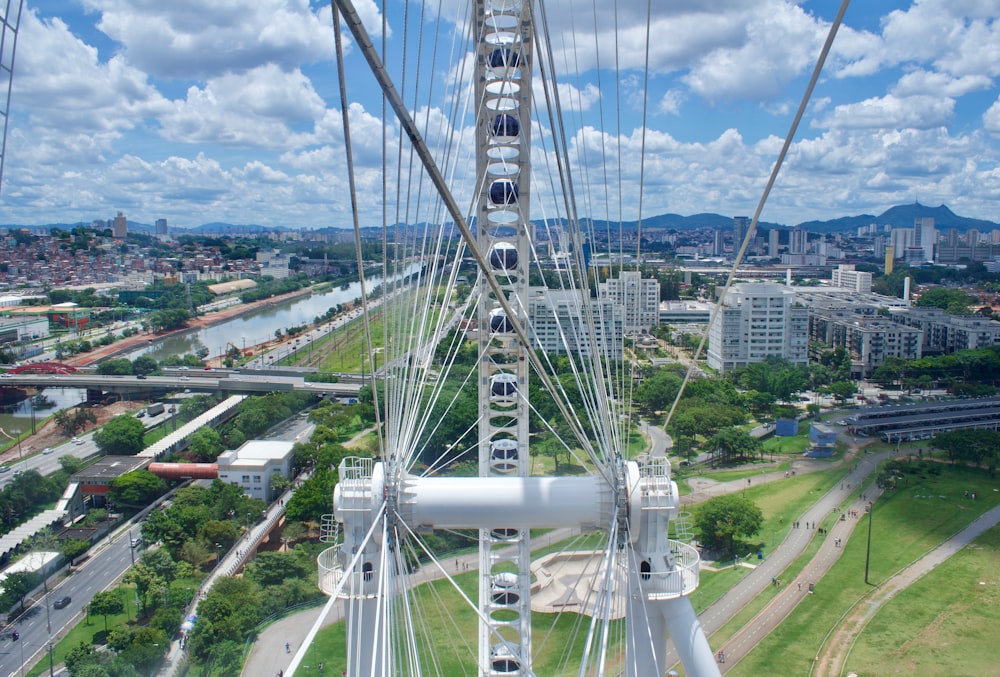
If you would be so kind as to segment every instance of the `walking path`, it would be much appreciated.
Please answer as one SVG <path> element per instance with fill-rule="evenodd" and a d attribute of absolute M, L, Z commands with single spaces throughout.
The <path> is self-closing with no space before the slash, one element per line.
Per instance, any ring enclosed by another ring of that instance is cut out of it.
<path fill-rule="evenodd" d="M 704 632 L 710 637 L 774 581 L 804 552 L 826 518 L 838 508 L 863 514 L 865 502 L 858 499 L 851 503 L 847 501 L 892 451 L 862 456 L 843 482 L 833 488 L 804 513 L 799 520 L 800 527 L 791 529 L 788 535 L 769 557 L 757 563 L 747 575 L 699 615 Z M 776 626 L 809 592 L 809 586 L 822 578 L 839 556 L 841 549 L 834 543 L 845 541 L 860 520 L 847 518 L 843 521 L 836 520 L 829 530 L 819 551 L 794 581 L 783 582 L 783 590 L 761 613 L 720 648 L 726 659 L 723 669 L 739 660 Z M 675 665 L 679 659 L 671 641 L 668 650 L 666 664 Z M 774 480 L 775 476 L 784 477 L 783 473 L 770 473 L 755 479 L 759 482 Z M 874 498 L 875 489 L 865 490 L 867 500 Z M 742 484 L 738 481 L 725 484 Z"/>
<path fill-rule="evenodd" d="M 883 606 L 897 594 L 971 543 L 977 537 L 1000 522 L 1000 505 L 983 514 L 959 532 L 896 574 L 860 599 L 826 638 L 814 662 L 812 673 L 820 675 L 842 675 L 847 660 L 857 639 L 867 624 Z"/>
<path fill-rule="evenodd" d="M 841 546 L 862 521 L 866 506 L 881 494 L 871 480 L 880 462 L 892 455 L 892 450 L 857 457 L 848 475 L 801 516 L 799 528 L 794 528 L 768 558 L 748 567 L 751 572 L 699 616 L 706 635 L 710 637 L 783 573 L 806 549 L 826 519 L 833 513 L 844 514 L 846 518 L 833 520 L 818 551 L 794 580 L 781 582 L 782 590 L 764 609 L 719 648 L 725 655 L 724 672 L 733 666 L 784 620 L 798 604 L 822 594 L 822 586 L 817 584 L 836 562 L 842 550 Z M 881 601 L 886 601 L 983 532 L 1000 521 L 999 507 L 985 514 L 962 531 L 874 591 L 867 604 L 855 607 L 861 622 L 848 617 L 827 641 L 817 660 L 837 668 L 846 657 L 850 646 Z M 250 653 L 242 674 L 247 677 L 276 675 L 284 671 L 321 612 L 316 608 L 283 618 L 262 630 Z M 716 496 L 741 491 L 746 485 L 745 480 L 720 482 L 705 478 L 691 478 L 692 493 L 682 498 L 682 504 L 688 505 L 702 502 Z M 794 474 L 812 472 L 832 467 L 829 461 L 798 459 L 791 463 Z M 413 586 L 445 576 L 434 564 L 420 568 L 413 578 Z M 543 548 L 570 537 L 571 532 L 560 530 L 533 541 L 533 547 Z M 457 572 L 478 567 L 478 553 L 473 552 L 456 558 L 455 564 Z M 753 485 L 777 481 L 789 476 L 782 470 L 763 473 L 752 478 Z M 324 621 L 324 627 L 342 619 L 340 604 Z M 676 664 L 678 659 L 672 643 L 668 647 L 667 664 Z M 848 441 L 855 454 L 861 447 Z M 283 650 L 287 641 L 289 652 Z"/>

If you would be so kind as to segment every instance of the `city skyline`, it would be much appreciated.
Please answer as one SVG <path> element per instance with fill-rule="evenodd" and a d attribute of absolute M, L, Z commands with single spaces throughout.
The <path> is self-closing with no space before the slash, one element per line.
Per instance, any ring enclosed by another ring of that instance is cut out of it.
<path fill-rule="evenodd" d="M 0 220 L 25 225 L 85 221 L 121 212 L 143 224 L 165 217 L 173 229 L 218 222 L 299 228 L 350 227 L 329 3 L 267 0 L 247 7 L 219 5 L 207 10 L 198 4 L 60 0 L 42 5 L 26 2 L 18 45 Z M 960 9 L 932 0 L 852 5 L 763 219 L 789 225 L 834 214 L 878 213 L 903 203 L 946 204 L 962 216 L 997 221 L 1000 184 L 996 166 L 1000 142 L 996 8 L 984 1 L 963 3 Z M 838 3 L 718 0 L 714 3 L 653 8 L 642 215 L 698 213 L 751 214 Z M 618 74 L 594 66 L 612 61 L 612 38 L 602 30 L 595 50 L 594 27 L 567 17 L 592 5 L 548 2 L 556 64 L 574 64 L 559 78 L 565 113 L 589 132 L 569 136 L 571 155 L 603 144 L 636 158 L 641 141 L 642 40 L 622 40 Z M 364 227 L 381 222 L 380 188 L 369 181 L 380 139 L 380 97 L 355 48 L 346 55 Z M 598 17 L 595 26 L 618 24 L 620 35 L 645 36 L 645 3 L 620 3 L 618 17 Z M 637 218 L 639 162 L 622 170 L 624 220 Z M 389 50 L 402 41 L 404 30 L 399 5 L 389 4 Z M 617 98 L 623 102 L 620 131 L 595 132 Z M 371 1 L 356 3 L 368 25 L 379 26 L 381 11 Z M 608 207 L 595 202 L 587 214 L 601 219 Z M 604 190 L 591 174 L 593 196 Z"/>

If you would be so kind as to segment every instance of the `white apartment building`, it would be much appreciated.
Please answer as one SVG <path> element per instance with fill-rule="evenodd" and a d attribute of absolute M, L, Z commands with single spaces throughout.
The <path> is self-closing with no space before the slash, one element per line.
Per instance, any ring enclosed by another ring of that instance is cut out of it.
<path fill-rule="evenodd" d="M 223 482 L 240 486 L 252 498 L 257 498 L 269 503 L 273 500 L 271 485 L 272 476 L 277 475 L 290 476 L 293 458 L 293 442 L 276 440 L 249 440 L 237 449 L 223 452 L 217 459 L 218 478 Z"/>
<path fill-rule="evenodd" d="M 808 308 L 796 302 L 794 290 L 773 283 L 735 284 L 720 302 L 724 305 L 709 333 L 708 365 L 722 373 L 776 356 L 797 364 L 806 364 L 808 359 Z"/>
<path fill-rule="evenodd" d="M 983 348 L 1000 344 L 1000 322 L 979 316 L 969 316 L 951 315 L 938 308 L 915 308 L 890 309 L 890 317 L 894 322 L 921 330 L 923 334 L 922 341 L 922 352 L 926 354 L 951 353 L 959 350 Z"/>
<path fill-rule="evenodd" d="M 584 299 L 580 290 L 551 290 L 540 288 L 532 288 L 529 293 L 527 310 L 530 327 L 529 332 L 532 348 L 558 354 L 577 354 L 588 357 L 593 355 L 592 345 L 584 313 Z M 624 312 L 622 306 L 605 299 L 588 299 L 593 315 L 594 332 L 599 353 L 607 359 L 618 361 L 623 358 Z"/>
<path fill-rule="evenodd" d="M 647 332 L 659 323 L 659 307 L 660 285 L 656 279 L 643 279 L 638 271 L 622 271 L 617 279 L 610 279 L 599 285 L 599 297 L 612 303 L 622 306 L 624 311 L 624 330 L 626 334 Z"/>
<path fill-rule="evenodd" d="M 861 293 L 871 293 L 872 273 L 856 271 L 854 264 L 840 264 L 837 269 L 832 271 L 832 285 L 835 287 L 849 289 Z"/>

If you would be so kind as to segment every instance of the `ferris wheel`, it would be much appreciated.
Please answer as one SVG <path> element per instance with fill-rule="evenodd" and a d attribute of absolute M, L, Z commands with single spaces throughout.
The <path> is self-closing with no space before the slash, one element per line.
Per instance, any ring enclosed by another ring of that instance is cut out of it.
<path fill-rule="evenodd" d="M 494 675 L 619 674 L 637 677 L 665 674 L 668 635 L 689 675 L 715 675 L 720 673 L 689 598 L 698 585 L 699 557 L 678 514 L 679 498 L 666 456 L 635 452 L 629 401 L 635 374 L 624 352 L 627 309 L 596 294 L 599 281 L 591 260 L 595 243 L 622 253 L 622 237 L 595 232 L 594 222 L 579 215 L 621 199 L 580 193 L 589 162 L 569 158 L 545 6 L 521 0 L 474 0 L 462 16 L 406 14 L 392 43 L 415 46 L 404 70 L 385 39 L 389 22 L 366 26 L 350 0 L 336 0 L 334 19 L 341 69 L 344 63 L 339 11 L 394 115 L 383 120 L 382 164 L 368 176 L 352 164 L 349 179 L 383 182 L 382 280 L 395 279 L 418 262 L 419 271 L 381 290 L 364 314 L 372 359 L 380 433 L 377 457 L 344 459 L 333 501 L 339 539 L 319 558 L 320 586 L 346 613 L 346 673 L 352 676 L 445 674 Z M 431 534 L 460 540 L 471 554 L 442 561 Z M 350 115 L 345 115 L 345 145 L 350 159 L 354 143 L 377 149 L 374 139 L 353 137 Z M 413 580 L 416 564 L 448 582 L 444 589 Z M 557 542 L 549 552 L 539 552 L 542 535 Z M 528 205 L 535 200 L 546 217 L 532 218 Z"/>

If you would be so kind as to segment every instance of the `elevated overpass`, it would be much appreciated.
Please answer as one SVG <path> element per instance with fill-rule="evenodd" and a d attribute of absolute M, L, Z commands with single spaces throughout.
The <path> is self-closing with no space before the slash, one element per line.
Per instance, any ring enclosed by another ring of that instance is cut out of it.
<path fill-rule="evenodd" d="M 64 374 L 38 373 L 3 374 L 0 378 L 0 386 L 44 388 L 48 387 L 81 388 L 98 393 L 126 394 L 153 397 L 169 391 L 187 390 L 197 392 L 254 395 L 276 391 L 296 392 L 308 392 L 324 397 L 356 397 L 362 386 L 360 379 L 337 383 L 308 382 L 301 376 L 253 373 L 240 373 L 227 371 L 171 370 L 167 374 L 160 376 L 138 376 L 100 375 L 89 373 Z"/>

